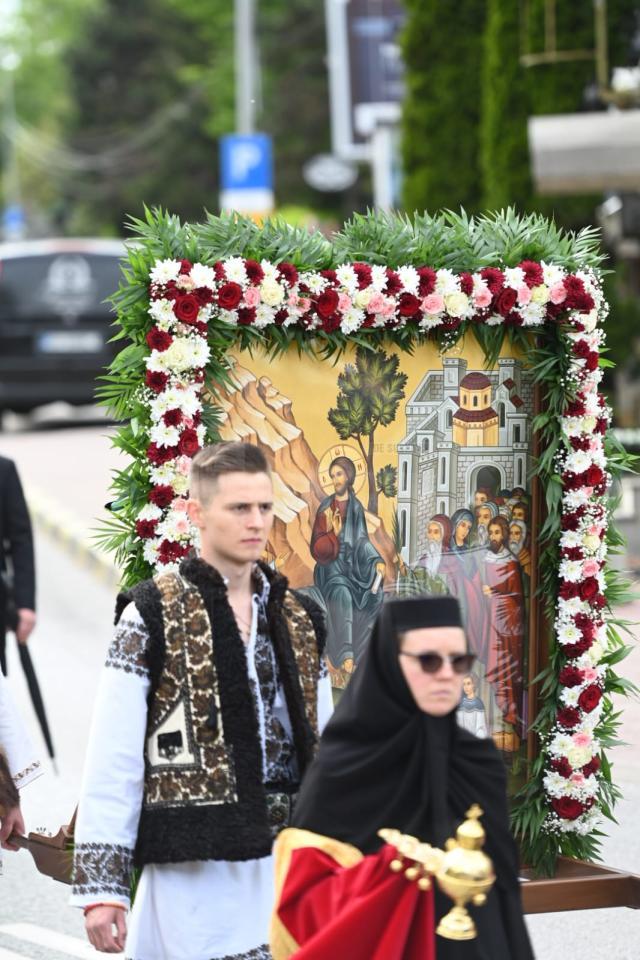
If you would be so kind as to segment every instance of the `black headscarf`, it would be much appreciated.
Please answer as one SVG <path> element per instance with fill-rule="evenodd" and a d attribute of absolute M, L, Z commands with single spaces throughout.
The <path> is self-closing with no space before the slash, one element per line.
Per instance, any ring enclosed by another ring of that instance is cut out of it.
<path fill-rule="evenodd" d="M 517 875 L 518 859 L 509 827 L 505 767 L 492 740 L 478 738 L 457 726 L 454 711 L 443 717 L 429 716 L 418 708 L 404 678 L 398 659 L 398 634 L 417 627 L 461 626 L 458 602 L 452 597 L 422 597 L 385 602 L 379 614 L 366 652 L 322 736 L 318 754 L 305 776 L 293 818 L 293 826 L 347 841 L 366 853 L 375 852 L 382 843 L 376 832 L 382 827 L 392 827 L 440 847 L 452 836 L 471 805 L 478 802 L 484 812 L 482 820 L 487 836 L 484 850 L 493 859 L 497 881 L 485 907 L 472 911 L 479 928 L 478 940 L 456 943 L 438 938 L 438 957 L 485 960 L 527 960 L 533 956 L 523 922 Z M 443 899 L 438 905 L 443 913 L 452 905 Z"/>

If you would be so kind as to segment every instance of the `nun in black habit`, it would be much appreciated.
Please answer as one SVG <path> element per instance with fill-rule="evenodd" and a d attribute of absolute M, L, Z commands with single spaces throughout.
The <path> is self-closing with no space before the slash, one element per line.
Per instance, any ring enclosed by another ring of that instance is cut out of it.
<path fill-rule="evenodd" d="M 473 804 L 479 804 L 484 812 L 482 820 L 486 835 L 484 850 L 493 861 L 496 881 L 483 907 L 468 907 L 478 931 L 476 940 L 454 941 L 435 936 L 436 960 L 531 960 L 533 954 L 523 917 L 518 878 L 518 854 L 509 827 L 505 766 L 491 739 L 480 739 L 457 726 L 456 715 L 464 676 L 471 666 L 457 600 L 451 597 L 422 597 L 387 601 L 378 615 L 369 646 L 322 736 L 318 754 L 304 778 L 293 819 L 293 828 L 336 840 L 369 855 L 383 847 L 378 832 L 382 827 L 394 828 L 442 849 Z M 435 888 L 435 925 L 453 904 Z"/>

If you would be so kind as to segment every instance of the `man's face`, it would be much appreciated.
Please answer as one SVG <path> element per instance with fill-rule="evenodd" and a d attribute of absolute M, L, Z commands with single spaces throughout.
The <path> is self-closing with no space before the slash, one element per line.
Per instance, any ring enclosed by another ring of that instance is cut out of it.
<path fill-rule="evenodd" d="M 442 542 L 442 530 L 441 525 L 433 521 L 428 524 L 427 529 L 427 539 L 432 542 Z"/>
<path fill-rule="evenodd" d="M 492 518 L 492 514 L 490 509 L 485 506 L 481 506 L 476 509 L 476 516 L 478 524 L 485 526 L 488 526 Z"/>
<path fill-rule="evenodd" d="M 342 467 L 335 465 L 330 472 L 330 476 L 333 482 L 336 495 L 343 495 L 347 490 L 349 485 L 347 476 Z"/>
<path fill-rule="evenodd" d="M 273 489 L 270 477 L 264 473 L 231 472 L 218 478 L 206 503 L 192 498 L 188 504 L 189 516 L 200 532 L 202 555 L 216 566 L 216 560 L 241 565 L 257 561 L 264 552 L 273 522 Z"/>
<path fill-rule="evenodd" d="M 525 514 L 526 512 L 524 506 L 515 506 L 512 511 L 512 519 L 519 520 L 525 522 L 526 518 Z"/>
<path fill-rule="evenodd" d="M 522 531 L 520 527 L 516 524 L 512 524 L 510 527 L 510 541 L 516 543 L 521 543 L 522 539 Z"/>
<path fill-rule="evenodd" d="M 474 506 L 478 507 L 487 502 L 488 496 L 486 492 L 482 491 L 476 491 L 474 497 Z"/>
<path fill-rule="evenodd" d="M 491 523 L 489 525 L 489 547 L 494 553 L 498 553 L 503 546 L 504 540 L 501 524 Z"/>

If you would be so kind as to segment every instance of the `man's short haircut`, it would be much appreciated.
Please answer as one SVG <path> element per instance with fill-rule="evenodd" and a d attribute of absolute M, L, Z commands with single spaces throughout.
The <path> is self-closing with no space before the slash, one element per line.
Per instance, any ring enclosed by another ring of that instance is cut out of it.
<path fill-rule="evenodd" d="M 348 484 L 351 488 L 354 485 L 356 477 L 356 466 L 350 458 L 343 456 L 338 456 L 332 460 L 329 466 L 329 476 L 334 466 L 338 466 L 343 470 L 346 475 Z"/>
<path fill-rule="evenodd" d="M 204 447 L 192 460 L 190 471 L 190 496 L 205 503 L 211 495 L 219 477 L 225 474 L 240 472 L 253 474 L 264 473 L 271 475 L 270 467 L 263 451 L 256 445 L 243 442 L 222 442 Z"/>

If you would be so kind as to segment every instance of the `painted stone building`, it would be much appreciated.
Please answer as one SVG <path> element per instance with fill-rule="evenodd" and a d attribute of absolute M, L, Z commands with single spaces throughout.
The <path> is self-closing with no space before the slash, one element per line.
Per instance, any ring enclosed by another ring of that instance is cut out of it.
<path fill-rule="evenodd" d="M 461 358 L 445 358 L 442 371 L 429 371 L 407 403 L 405 409 L 407 425 L 406 434 L 398 446 L 398 517 L 405 561 L 411 563 L 424 552 L 427 520 L 436 513 L 452 515 L 455 510 L 472 505 L 474 492 L 479 488 L 486 488 L 492 494 L 518 486 L 526 488 L 530 462 L 529 444 L 533 411 L 533 385 L 531 377 L 518 359 L 500 359 L 494 371 L 467 371 L 467 361 Z"/>

